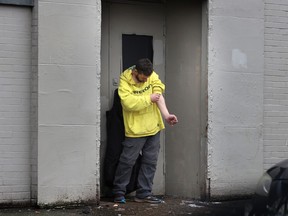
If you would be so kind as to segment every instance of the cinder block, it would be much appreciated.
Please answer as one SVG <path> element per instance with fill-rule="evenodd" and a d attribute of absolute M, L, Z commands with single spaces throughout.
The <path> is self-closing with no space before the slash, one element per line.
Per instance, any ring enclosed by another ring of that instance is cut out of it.
<path fill-rule="evenodd" d="M 0 126 L 0 174 L 1 178 L 0 183 L 0 203 L 11 202 L 24 202 L 30 199 L 31 176 L 30 169 L 31 165 L 30 158 L 30 106 L 31 50 L 31 9 L 24 7 L 16 7 L 0 5 L 0 16 L 5 18 L 0 20 L 0 39 L 1 43 L 0 60 Z"/>
<path fill-rule="evenodd" d="M 265 9 L 265 52 L 264 50 L 265 60 L 264 105 L 264 133 L 263 137 L 264 141 L 264 168 L 268 168 L 275 163 L 287 158 L 288 123 L 287 100 L 288 87 L 287 82 L 288 80 L 287 75 L 288 65 L 287 67 L 288 53 L 288 40 L 287 35 L 288 31 L 288 27 L 287 23 L 288 19 L 288 2 L 285 0 L 266 0 Z"/>

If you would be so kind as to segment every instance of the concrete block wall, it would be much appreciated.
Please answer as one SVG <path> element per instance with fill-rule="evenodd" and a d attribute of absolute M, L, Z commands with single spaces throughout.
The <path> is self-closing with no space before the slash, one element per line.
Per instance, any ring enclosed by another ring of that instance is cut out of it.
<path fill-rule="evenodd" d="M 38 0 L 38 119 L 38 175 L 37 201 L 39 205 L 47 205 L 86 202 L 95 202 L 99 200 L 100 158 L 99 152 L 100 146 L 100 63 L 101 19 L 101 0 L 87 0 Z"/>
<path fill-rule="evenodd" d="M 288 0 L 265 0 L 265 33 L 264 31 L 265 39 L 265 77 L 264 88 L 264 169 L 267 169 L 277 162 L 288 158 L 288 81 L 288 4 Z"/>
<path fill-rule="evenodd" d="M 256 183 L 263 170 L 263 139 L 262 135 L 263 125 L 263 93 L 264 61 L 264 2 L 261 0 L 245 0 L 241 1 L 219 0 L 210 0 L 208 4 L 209 9 L 208 14 L 208 110 L 208 179 L 207 185 L 210 191 L 211 198 L 218 198 L 238 196 L 252 194 Z"/>
<path fill-rule="evenodd" d="M 73 0 L 73 2 L 39 0 L 41 7 L 41 13 L 38 17 L 38 0 L 33 8 L 0 5 L 0 185 L 0 203 L 34 203 L 40 198 L 39 204 L 94 200 L 99 198 L 99 182 L 100 106 L 100 47 L 101 1 L 83 1 Z M 212 197 L 249 194 L 253 192 L 255 183 L 263 170 L 288 157 L 288 87 L 287 83 L 288 75 L 288 0 L 257 0 L 253 1 L 209 0 L 208 58 L 208 83 L 209 105 L 208 116 L 209 123 L 208 136 L 208 185 Z M 40 55 L 38 55 L 38 38 L 40 42 Z M 40 21 L 41 34 L 37 33 Z M 40 81 L 37 77 L 40 65 Z M 39 82 L 41 89 L 37 91 Z M 37 106 L 40 98 L 40 108 Z M 57 104 L 56 108 L 51 106 Z"/>
<path fill-rule="evenodd" d="M 30 98 L 31 62 L 31 9 L 26 7 L 20 7 L 0 5 L 0 102 L 0 192 L 0 204 L 30 203 L 30 199 L 31 195 L 30 191 L 31 175 L 30 177 L 31 170 L 30 161 L 31 157 L 30 150 Z"/>

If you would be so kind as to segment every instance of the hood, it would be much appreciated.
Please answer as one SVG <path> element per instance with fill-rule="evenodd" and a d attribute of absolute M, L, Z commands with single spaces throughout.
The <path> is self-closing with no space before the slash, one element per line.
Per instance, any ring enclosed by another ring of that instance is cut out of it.
<path fill-rule="evenodd" d="M 285 160 L 284 160 L 271 167 L 271 168 L 267 170 L 267 172 L 273 179 L 274 180 L 287 179 L 288 181 L 288 159 L 287 159 Z"/>
<path fill-rule="evenodd" d="M 127 69 L 123 72 L 122 73 L 120 77 L 120 79 L 121 79 L 128 83 L 132 84 L 136 84 L 136 83 L 133 78 L 132 75 L 132 71 L 133 67 L 131 67 Z"/>

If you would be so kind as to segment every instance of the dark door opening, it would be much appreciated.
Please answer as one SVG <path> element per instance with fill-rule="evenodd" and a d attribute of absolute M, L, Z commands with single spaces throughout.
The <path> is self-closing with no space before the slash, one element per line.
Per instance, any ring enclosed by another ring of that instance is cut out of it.
<path fill-rule="evenodd" d="M 146 58 L 150 59 L 153 64 L 153 38 L 152 36 L 148 36 L 131 34 L 122 34 L 122 51 L 123 71 L 133 65 L 135 65 L 136 61 L 141 58 Z"/>

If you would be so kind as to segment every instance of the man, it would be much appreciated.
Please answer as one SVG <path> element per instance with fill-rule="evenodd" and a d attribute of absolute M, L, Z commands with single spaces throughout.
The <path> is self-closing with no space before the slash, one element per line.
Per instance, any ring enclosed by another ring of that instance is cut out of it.
<path fill-rule="evenodd" d="M 135 201 L 138 202 L 161 203 L 162 201 L 152 195 L 152 186 L 157 163 L 158 155 L 160 147 L 160 131 L 165 127 L 161 116 L 161 112 L 169 126 L 178 123 L 177 117 L 169 112 L 166 106 L 165 100 L 162 94 L 166 86 L 161 81 L 158 76 L 153 70 L 153 65 L 149 59 L 140 59 L 136 65 L 126 70 L 121 74 L 118 92 L 120 97 L 123 110 L 123 114 L 125 130 L 125 139 L 123 143 L 123 148 L 115 175 L 113 191 L 114 197 L 114 202 L 121 203 L 126 203 L 125 199 L 126 187 L 129 182 L 133 166 L 141 151 L 142 153 L 141 167 L 139 171 Z"/>

